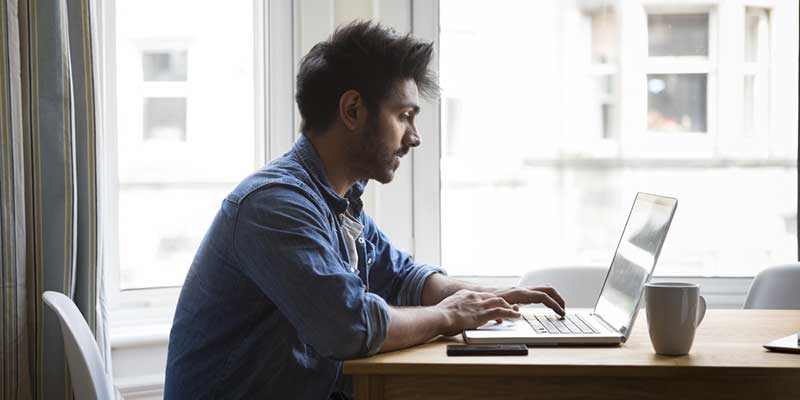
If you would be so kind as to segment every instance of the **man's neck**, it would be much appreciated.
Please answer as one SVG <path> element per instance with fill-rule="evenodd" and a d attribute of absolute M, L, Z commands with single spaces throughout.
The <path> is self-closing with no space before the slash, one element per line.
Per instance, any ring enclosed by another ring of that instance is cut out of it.
<path fill-rule="evenodd" d="M 318 154 L 324 166 L 324 171 L 329 182 L 335 192 L 341 196 L 345 195 L 351 186 L 357 182 L 359 178 L 353 176 L 346 153 L 345 147 L 336 133 L 329 131 L 319 135 L 312 133 L 304 133 Z"/>

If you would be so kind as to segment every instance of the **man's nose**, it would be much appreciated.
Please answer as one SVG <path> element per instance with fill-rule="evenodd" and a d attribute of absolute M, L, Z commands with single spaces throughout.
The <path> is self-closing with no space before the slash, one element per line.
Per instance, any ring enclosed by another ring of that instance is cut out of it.
<path fill-rule="evenodd" d="M 421 144 L 421 140 L 416 129 L 411 129 L 407 135 L 405 137 L 405 141 L 404 145 L 411 148 L 416 147 L 417 147 Z"/>

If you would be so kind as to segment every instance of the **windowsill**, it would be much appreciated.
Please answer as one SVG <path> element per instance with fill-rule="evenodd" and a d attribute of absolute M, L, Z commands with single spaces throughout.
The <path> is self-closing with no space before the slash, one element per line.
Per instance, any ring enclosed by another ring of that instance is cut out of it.
<path fill-rule="evenodd" d="M 111 350 L 164 344 L 168 343 L 171 326 L 171 323 L 155 323 L 131 325 L 115 327 L 110 327 Z"/>
<path fill-rule="evenodd" d="M 168 340 L 175 308 L 174 306 L 162 306 L 158 307 L 139 307 L 119 308 L 110 310 L 109 336 L 112 350 L 166 344 Z"/>

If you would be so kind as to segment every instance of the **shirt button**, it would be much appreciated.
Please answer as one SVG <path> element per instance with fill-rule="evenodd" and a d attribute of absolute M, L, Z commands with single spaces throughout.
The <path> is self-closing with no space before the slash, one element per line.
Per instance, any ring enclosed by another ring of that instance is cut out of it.
<path fill-rule="evenodd" d="M 373 259 L 372 258 L 368 258 L 367 263 L 369 265 L 371 265 L 373 263 Z"/>
<path fill-rule="evenodd" d="M 364 243 L 364 241 L 363 237 L 359 237 L 358 240 L 359 243 L 362 244 Z"/>

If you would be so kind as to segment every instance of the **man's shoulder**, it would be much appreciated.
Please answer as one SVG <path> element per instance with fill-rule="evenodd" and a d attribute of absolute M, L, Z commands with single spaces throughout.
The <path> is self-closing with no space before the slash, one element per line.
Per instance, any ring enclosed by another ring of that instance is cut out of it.
<path fill-rule="evenodd" d="M 301 163 L 288 154 L 278 158 L 256 171 L 239 183 L 235 189 L 225 199 L 240 206 L 251 201 L 255 198 L 259 200 L 273 199 L 278 201 L 295 198 L 300 199 L 306 198 L 315 202 L 322 202 L 321 198 L 314 188 L 313 180 Z"/>

